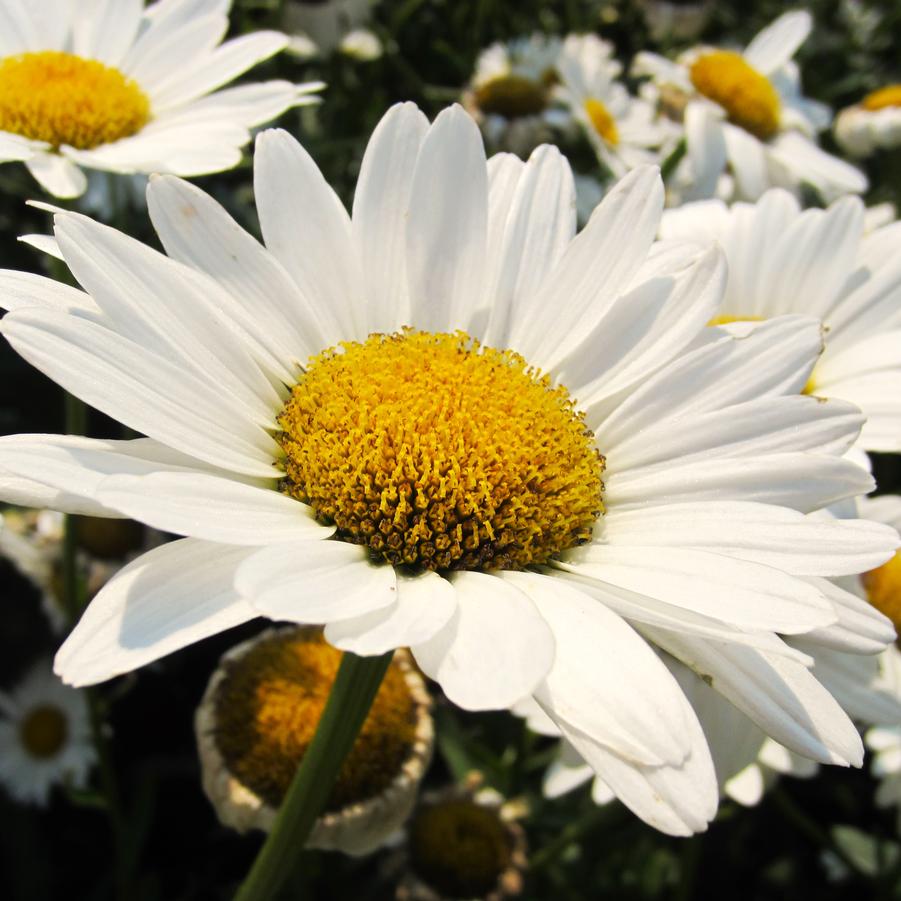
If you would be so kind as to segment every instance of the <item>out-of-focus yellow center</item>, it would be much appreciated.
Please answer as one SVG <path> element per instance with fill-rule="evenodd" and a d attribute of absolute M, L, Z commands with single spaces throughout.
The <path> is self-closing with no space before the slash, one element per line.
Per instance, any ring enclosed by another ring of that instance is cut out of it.
<path fill-rule="evenodd" d="M 862 581 L 870 603 L 892 621 L 897 631 L 901 636 L 901 552 L 897 552 L 887 563 L 862 575 Z"/>
<path fill-rule="evenodd" d="M 29 710 L 19 724 L 20 739 L 27 753 L 34 758 L 45 759 L 53 757 L 61 751 L 65 744 L 69 733 L 68 719 L 61 709 L 51 705 L 42 705 Z"/>
<path fill-rule="evenodd" d="M 620 138 L 615 119 L 604 104 L 599 100 L 590 97 L 584 104 L 585 111 L 596 133 L 607 143 L 612 146 L 618 146 Z"/>
<path fill-rule="evenodd" d="M 520 75 L 510 73 L 490 79 L 475 89 L 476 104 L 483 113 L 498 115 L 511 119 L 539 114 L 544 111 L 548 104 L 548 87 L 545 83 L 533 80 Z"/>
<path fill-rule="evenodd" d="M 497 811 L 464 799 L 436 803 L 423 807 L 410 825 L 410 855 L 412 869 L 432 888 L 445 898 L 481 898 L 494 890 L 501 876 L 510 863 L 512 855 L 510 839 Z"/>
<path fill-rule="evenodd" d="M 590 539 L 594 521 L 603 511 L 603 458 L 568 394 L 515 353 L 484 347 L 464 333 L 438 334 L 408 330 L 390 335 L 372 335 L 364 343 L 349 342 L 315 357 L 277 420 L 284 431 L 279 439 L 287 457 L 283 491 L 313 507 L 320 521 L 336 525 L 340 539 L 368 546 L 375 560 L 434 569 L 517 569 L 543 562 Z"/>
<path fill-rule="evenodd" d="M 780 100 L 777 92 L 769 80 L 750 65 L 740 54 L 729 51 L 715 51 L 699 56 L 690 68 L 690 78 L 695 88 L 703 95 L 720 105 L 726 112 L 730 121 L 762 140 L 770 138 L 778 131 L 780 118 Z"/>
<path fill-rule="evenodd" d="M 901 84 L 893 84 L 877 90 L 865 96 L 861 102 L 862 107 L 868 110 L 874 111 L 889 107 L 901 107 Z"/>
<path fill-rule="evenodd" d="M 317 629 L 298 629 L 266 638 L 239 657 L 226 664 L 227 672 L 215 695 L 215 741 L 231 774 L 271 805 L 278 807 L 313 737 L 340 664 L 341 653 L 326 643 Z M 402 670 L 394 663 L 389 668 L 352 751 L 345 760 L 327 806 L 330 812 L 377 796 L 388 787 L 399 773 L 414 741 L 417 711 Z"/>
<path fill-rule="evenodd" d="M 48 143 L 56 148 L 66 144 L 84 151 L 137 133 L 150 119 L 150 102 L 137 83 L 116 69 L 99 62 L 58 51 L 27 52 L 0 60 L 0 130 Z"/>

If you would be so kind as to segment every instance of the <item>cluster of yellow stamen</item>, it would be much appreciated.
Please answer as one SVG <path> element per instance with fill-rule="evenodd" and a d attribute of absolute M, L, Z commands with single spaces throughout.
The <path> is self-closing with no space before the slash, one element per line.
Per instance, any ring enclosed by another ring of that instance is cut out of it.
<path fill-rule="evenodd" d="M 464 333 L 434 334 L 407 329 L 397 334 L 372 336 L 363 343 L 349 342 L 315 357 L 279 417 L 287 476 L 282 485 L 284 492 L 312 506 L 321 521 L 336 525 L 340 539 L 367 546 L 376 560 L 433 569 L 518 569 L 541 562 L 590 539 L 594 522 L 603 510 L 603 459 L 564 387 L 557 387 L 516 353 L 485 348 Z"/>
<path fill-rule="evenodd" d="M 590 98 L 584 102 L 584 109 L 592 126 L 597 134 L 609 145 L 616 147 L 619 143 L 619 133 L 615 119 L 601 100 Z"/>
<path fill-rule="evenodd" d="M 901 552 L 897 552 L 891 559 L 881 566 L 863 575 L 862 580 L 870 603 L 892 621 L 897 632 L 901 635 Z"/>
<path fill-rule="evenodd" d="M 475 98 L 479 109 L 486 114 L 500 115 L 509 119 L 518 118 L 538 114 L 544 111 L 548 104 L 549 94 L 547 84 L 519 75 L 510 73 L 492 78 L 475 89 Z"/>
<path fill-rule="evenodd" d="M 29 755 L 38 759 L 45 759 L 53 757 L 61 751 L 65 744 L 69 733 L 68 719 L 61 709 L 51 705 L 40 705 L 28 711 L 19 724 L 19 733 L 22 744 Z"/>
<path fill-rule="evenodd" d="M 876 111 L 888 107 L 901 107 L 901 84 L 893 84 L 877 90 L 865 96 L 861 102 L 861 106 L 865 109 L 872 111 Z"/>
<path fill-rule="evenodd" d="M 57 51 L 27 52 L 0 60 L 0 130 L 48 143 L 56 148 L 66 144 L 81 150 L 89 149 L 133 135 L 150 120 L 150 102 L 139 86 L 119 71 L 100 62 Z"/>
<path fill-rule="evenodd" d="M 690 67 L 690 77 L 693 85 L 700 93 L 720 105 L 726 112 L 730 121 L 762 140 L 772 137 L 779 129 L 781 106 L 779 96 L 769 79 L 752 67 L 740 54 L 729 51 L 712 51 L 698 57 Z"/>
<path fill-rule="evenodd" d="M 510 864 L 513 851 L 508 833 L 496 810 L 465 799 L 455 799 L 424 806 L 410 825 L 410 848 L 411 866 L 418 876 L 443 897 L 454 898 L 482 898 L 495 889 L 502 874 Z"/>
<path fill-rule="evenodd" d="M 298 766 L 312 740 L 337 673 L 342 654 L 325 642 L 319 629 L 298 629 L 265 638 L 243 655 L 226 663 L 226 674 L 215 693 L 215 743 L 231 774 L 274 808 L 279 806 Z M 391 664 L 353 748 L 343 764 L 326 808 L 330 812 L 380 795 L 399 774 L 416 736 L 416 710 L 411 692 L 400 666 Z"/>

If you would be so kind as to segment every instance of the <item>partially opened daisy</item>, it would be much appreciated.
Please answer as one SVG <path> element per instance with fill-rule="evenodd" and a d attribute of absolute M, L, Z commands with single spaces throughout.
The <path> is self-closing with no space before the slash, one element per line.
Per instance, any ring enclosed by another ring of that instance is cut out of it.
<path fill-rule="evenodd" d="M 23 161 L 45 190 L 59 197 L 79 197 L 88 186 L 82 168 L 124 173 L 167 172 L 189 177 L 235 167 L 254 127 L 272 120 L 290 107 L 314 102 L 310 94 L 322 85 L 272 81 L 216 90 L 286 46 L 288 37 L 276 32 L 257 32 L 224 42 L 231 0 L 159 0 L 145 9 L 143 0 L 61 0 L 52 4 L 0 0 L 0 161 Z"/>
<path fill-rule="evenodd" d="M 613 56 L 613 45 L 592 34 L 567 36 L 557 63 L 561 83 L 556 93 L 569 108 L 574 119 L 579 122 L 603 165 L 616 178 L 638 165 L 656 162 L 660 154 L 654 152 L 680 131 L 673 123 L 659 117 L 655 107 L 644 98 L 632 96 L 618 78 L 622 68 Z"/>
<path fill-rule="evenodd" d="M 13 436 L 0 440 L 0 492 L 67 510 L 129 516 L 186 538 L 151 551 L 121 571 L 96 597 L 56 658 L 59 674 L 77 685 L 110 678 L 255 616 L 323 625 L 329 643 L 364 656 L 408 645 L 421 669 L 465 710 L 502 709 L 531 695 L 624 802 L 655 826 L 679 835 L 704 828 L 717 806 L 716 783 L 706 743 L 691 706 L 647 639 L 696 667 L 771 735 L 821 761 L 860 763 L 861 740 L 843 711 L 778 635 L 839 628 L 841 610 L 801 576 L 857 572 L 881 564 L 898 544 L 895 530 L 875 523 L 820 521 L 806 512 L 873 487 L 868 473 L 839 456 L 855 439 L 863 418 L 849 403 L 801 396 L 821 346 L 819 323 L 798 317 L 773 320 L 743 339 L 706 326 L 718 311 L 726 273 L 720 249 L 682 243 L 654 246 L 664 190 L 656 168 L 635 169 L 612 189 L 577 236 L 573 175 L 557 149 L 541 146 L 526 163 L 506 154 L 487 162 L 477 125 L 459 106 L 430 123 L 413 104 L 388 111 L 369 141 L 350 216 L 304 149 L 284 131 L 265 131 L 256 142 L 255 191 L 265 247 L 248 235 L 204 192 L 170 175 L 150 180 L 148 207 L 167 256 L 77 214 L 57 213 L 54 230 L 61 253 L 84 291 L 18 271 L 0 274 L 4 335 L 19 353 L 84 401 L 148 436 L 128 442 L 58 436 Z"/>
<path fill-rule="evenodd" d="M 493 148 L 511 151 L 525 157 L 539 144 L 551 137 L 550 127 L 571 120 L 569 116 L 554 107 L 554 90 L 558 80 L 556 66 L 561 48 L 560 38 L 536 32 L 530 36 L 493 44 L 481 52 L 470 84 L 461 101 L 482 127 L 486 140 Z"/>
<path fill-rule="evenodd" d="M 49 658 L 36 663 L 11 693 L 0 692 L 0 784 L 16 801 L 46 806 L 54 786 L 67 784 L 75 788 L 84 788 L 97 757 L 92 743 L 88 707 L 84 692 L 66 686 L 52 672 Z"/>
<path fill-rule="evenodd" d="M 888 85 L 868 94 L 858 103 L 844 109 L 837 115 L 834 127 L 835 138 L 845 152 L 856 157 L 866 157 L 878 149 L 891 149 L 901 145 L 901 83 Z"/>
<path fill-rule="evenodd" d="M 700 202 L 665 212 L 661 232 L 665 237 L 692 240 L 718 240 L 729 260 L 729 278 L 719 321 L 744 329 L 779 315 L 795 313 L 818 317 L 825 327 L 825 350 L 804 389 L 806 393 L 849 401 L 859 406 L 867 418 L 857 446 L 865 450 L 896 452 L 901 450 L 901 255 L 901 224 L 895 222 L 866 233 L 864 205 L 856 198 L 844 198 L 825 210 L 802 210 L 796 200 L 787 192 L 773 188 L 754 205 L 739 203 L 730 208 L 718 200 Z"/>
<path fill-rule="evenodd" d="M 682 164 L 689 170 L 695 192 L 685 200 L 715 196 L 719 177 L 728 165 L 733 177 L 737 197 L 755 200 L 770 186 L 781 186 L 796 192 L 802 183 L 810 184 L 829 200 L 846 193 L 860 193 L 867 189 L 867 179 L 858 169 L 818 148 L 815 135 L 830 124 L 830 109 L 801 95 L 799 72 L 792 58 L 809 33 L 813 22 L 808 11 L 787 12 L 758 34 L 742 52 L 703 46 L 687 51 L 675 62 L 647 51 L 636 55 L 635 73 L 650 75 L 663 91 L 668 110 L 677 110 L 684 121 L 687 155 Z"/>

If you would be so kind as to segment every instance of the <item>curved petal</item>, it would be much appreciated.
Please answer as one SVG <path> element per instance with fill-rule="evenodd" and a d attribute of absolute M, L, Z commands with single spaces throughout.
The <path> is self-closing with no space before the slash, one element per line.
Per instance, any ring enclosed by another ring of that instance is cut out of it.
<path fill-rule="evenodd" d="M 300 543 L 274 545 L 258 551 L 245 561 L 239 569 L 236 578 L 237 589 L 260 613 L 274 619 L 301 623 L 324 624 L 356 617 L 394 605 L 397 595 L 395 572 L 391 566 L 372 564 L 365 548 L 340 541 L 307 541 Z"/>
<path fill-rule="evenodd" d="M 390 606 L 358 617 L 327 624 L 324 637 L 335 647 L 361 655 L 382 654 L 393 648 L 414 646 L 428 641 L 449 622 L 456 609 L 456 594 L 450 582 L 436 573 L 427 571 L 412 577 L 397 572 L 397 601 Z"/>
<path fill-rule="evenodd" d="M 743 53 L 745 59 L 762 74 L 769 75 L 789 62 L 810 33 L 813 22 L 811 15 L 804 9 L 783 14 L 754 37 Z"/>
<path fill-rule="evenodd" d="M 259 614 L 238 596 L 233 584 L 236 569 L 249 553 L 248 549 L 231 547 L 189 539 L 183 539 L 148 551 L 116 574 L 93 599 L 79 622 L 56 656 L 54 671 L 65 681 L 76 686 L 93 684 L 135 669 L 197 641 L 254 618 Z"/>
<path fill-rule="evenodd" d="M 417 663 L 428 676 L 438 682 L 450 700 L 466 710 L 504 709 L 530 694 L 549 671 L 554 658 L 554 637 L 552 631 L 527 596 L 515 586 L 490 574 L 464 571 L 452 574 L 451 582 L 457 594 L 457 609 L 447 625 L 430 640 L 411 648 Z"/>

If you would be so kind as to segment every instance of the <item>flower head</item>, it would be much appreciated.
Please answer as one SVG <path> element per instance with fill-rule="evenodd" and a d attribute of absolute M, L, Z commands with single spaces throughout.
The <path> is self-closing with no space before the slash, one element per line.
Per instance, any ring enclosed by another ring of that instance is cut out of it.
<path fill-rule="evenodd" d="M 290 627 L 266 632 L 226 653 L 210 680 L 195 719 L 205 789 L 222 822 L 244 832 L 249 828 L 270 829 L 290 782 L 309 747 L 336 675 L 342 654 L 324 642 L 320 629 Z M 310 837 L 309 846 L 364 855 L 385 841 L 406 819 L 416 799 L 419 785 L 431 758 L 433 734 L 429 697 L 422 680 L 404 652 L 397 652 L 354 745 L 343 764 L 327 804 Z"/>
<path fill-rule="evenodd" d="M 782 637 L 830 629 L 840 618 L 827 594 L 801 577 L 861 572 L 883 563 L 898 543 L 895 531 L 875 523 L 819 521 L 808 512 L 872 487 L 868 473 L 838 456 L 855 440 L 863 418 L 850 404 L 800 395 L 822 346 L 818 322 L 777 318 L 743 339 L 706 326 L 718 313 L 726 276 L 721 250 L 680 242 L 655 246 L 664 192 L 656 169 L 637 168 L 612 188 L 578 236 L 573 175 L 557 150 L 542 146 L 525 162 L 505 154 L 486 162 L 478 127 L 459 106 L 429 122 L 409 103 L 390 109 L 370 139 L 350 216 L 305 150 L 283 131 L 264 132 L 256 143 L 255 190 L 265 247 L 248 235 L 205 193 L 169 175 L 150 180 L 149 209 L 167 256 L 74 213 L 56 214 L 57 245 L 85 291 L 21 273 L 0 274 L 0 290 L 11 308 L 0 327 L 16 350 L 85 401 L 148 436 L 119 443 L 51 436 L 15 436 L 0 440 L 4 490 L 60 507 L 134 518 L 185 538 L 147 553 L 120 572 L 94 600 L 57 657 L 58 670 L 76 684 L 107 679 L 254 616 L 323 625 L 330 644 L 366 656 L 405 646 L 454 703 L 471 710 L 505 708 L 531 695 L 623 801 L 656 827 L 681 834 L 704 828 L 716 807 L 716 783 L 705 739 L 690 704 L 654 648 L 661 648 L 700 671 L 779 740 L 823 761 L 858 763 L 862 745 L 849 720 Z"/>
<path fill-rule="evenodd" d="M 860 193 L 867 189 L 866 177 L 854 167 L 818 148 L 814 137 L 829 124 L 831 114 L 828 108 L 801 95 L 798 70 L 792 58 L 811 30 L 812 18 L 806 10 L 785 13 L 759 33 L 743 51 L 703 46 L 686 51 L 675 63 L 648 52 L 636 56 L 635 72 L 650 76 L 667 96 L 677 94 L 680 100 L 663 105 L 671 111 L 676 109 L 684 123 L 687 155 L 676 174 L 682 185 L 682 201 L 715 196 L 721 174 L 729 167 L 734 179 L 734 193 L 740 198 L 755 200 L 768 188 L 777 185 L 797 192 L 802 182 L 811 183 L 828 201 L 846 193 Z"/>
<path fill-rule="evenodd" d="M 901 450 L 901 355 L 901 266 L 895 249 L 901 244 L 901 225 L 893 223 L 865 233 L 865 209 L 857 198 L 844 198 L 825 210 L 802 210 L 796 200 L 783 190 L 772 189 L 755 204 L 738 204 L 730 208 L 716 200 L 690 204 L 665 213 L 661 233 L 671 239 L 720 241 L 729 261 L 729 277 L 719 321 L 747 330 L 756 322 L 791 313 L 815 317 L 824 325 L 825 348 L 803 390 L 818 397 L 840 398 L 855 404 L 868 416 L 857 446 L 866 450 L 895 452 Z"/>
<path fill-rule="evenodd" d="M 84 693 L 66 686 L 52 673 L 49 660 L 41 660 L 9 694 L 0 693 L 0 782 L 13 798 L 24 803 L 46 805 L 53 786 L 65 783 L 77 788 L 84 788 L 96 757 L 90 735 L 90 725 L 87 704 Z"/>
<path fill-rule="evenodd" d="M 866 157 L 878 149 L 890 149 L 901 145 L 901 84 L 891 84 L 876 90 L 865 96 L 859 103 L 842 110 L 835 119 L 834 130 L 836 140 L 845 151 L 854 157 Z"/>
<path fill-rule="evenodd" d="M 199 6 L 188 0 L 170 0 L 143 7 L 141 0 L 122 0 L 115 14 L 70 0 L 56 5 L 52 22 L 37 5 L 0 0 L 6 30 L 0 56 L 0 161 L 22 160 L 47 191 L 61 197 L 79 197 L 88 186 L 82 168 L 124 173 L 168 172 L 189 176 L 220 171 L 236 165 L 252 128 L 274 118 L 292 106 L 313 102 L 310 92 L 322 86 L 274 81 L 216 90 L 286 45 L 287 37 L 274 32 L 259 32 L 222 43 L 230 0 L 219 0 Z"/>

